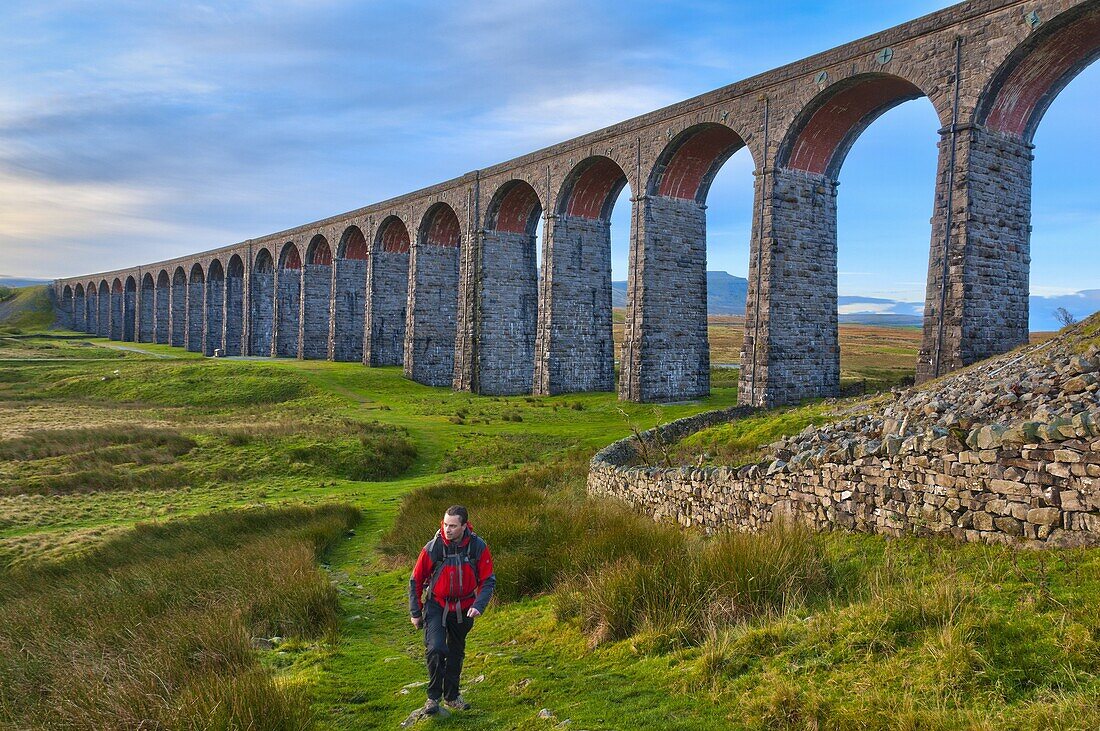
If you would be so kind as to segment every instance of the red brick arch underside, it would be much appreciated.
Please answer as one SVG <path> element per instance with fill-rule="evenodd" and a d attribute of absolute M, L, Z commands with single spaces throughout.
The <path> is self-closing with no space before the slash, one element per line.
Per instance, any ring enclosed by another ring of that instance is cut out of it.
<path fill-rule="evenodd" d="M 837 178 L 845 157 L 859 135 L 879 117 L 894 107 L 925 95 L 915 84 L 900 77 L 882 74 L 859 76 L 842 81 L 827 89 L 810 102 L 797 119 L 780 150 L 778 162 L 781 167 Z"/>
<path fill-rule="evenodd" d="M 287 243 L 283 248 L 280 257 L 280 268 L 286 270 L 296 270 L 301 269 L 302 265 L 301 257 L 297 246 L 293 243 Z"/>
<path fill-rule="evenodd" d="M 407 228 L 403 221 L 395 216 L 390 216 L 381 224 L 378 235 L 378 242 L 382 251 L 390 253 L 407 253 L 410 249 L 410 236 Z"/>
<path fill-rule="evenodd" d="M 526 181 L 515 180 L 505 183 L 495 194 L 488 211 L 488 228 L 495 231 L 518 233 L 524 233 L 533 236 L 537 233 L 538 220 L 542 212 L 542 205 L 535 190 Z"/>
<path fill-rule="evenodd" d="M 307 260 L 310 265 L 319 266 L 330 266 L 332 263 L 332 254 L 331 249 L 325 237 L 321 235 L 316 235 L 311 241 L 307 255 Z"/>
<path fill-rule="evenodd" d="M 693 126 L 674 138 L 660 157 L 652 175 L 649 187 L 650 193 L 666 197 L 704 202 L 712 180 L 725 161 L 745 145 L 741 137 L 729 127 L 715 123 Z"/>
<path fill-rule="evenodd" d="M 1012 54 L 992 81 L 983 98 L 983 103 L 979 108 L 979 118 L 990 130 L 1031 141 L 1045 111 L 1063 88 L 1079 73 L 1100 55 L 1100 8 L 1071 10 L 1041 26 Z"/>
<path fill-rule="evenodd" d="M 368 251 L 365 237 L 362 231 L 358 226 L 352 225 L 347 228 L 344 233 L 338 251 L 338 258 L 349 260 L 366 260 L 368 257 Z"/>
<path fill-rule="evenodd" d="M 453 209 L 445 203 L 436 203 L 426 214 L 421 227 L 421 241 L 427 245 L 452 248 L 457 248 L 460 244 L 461 237 L 459 220 Z"/>
<path fill-rule="evenodd" d="M 579 163 L 567 177 L 559 199 L 558 212 L 566 215 L 592 219 L 609 219 L 614 205 L 620 193 L 627 183 L 627 177 L 619 165 L 608 157 L 594 156 Z"/>
<path fill-rule="evenodd" d="M 254 271 L 262 273 L 268 273 L 273 271 L 274 265 L 271 252 L 266 248 L 261 248 L 257 254 L 253 265 Z"/>

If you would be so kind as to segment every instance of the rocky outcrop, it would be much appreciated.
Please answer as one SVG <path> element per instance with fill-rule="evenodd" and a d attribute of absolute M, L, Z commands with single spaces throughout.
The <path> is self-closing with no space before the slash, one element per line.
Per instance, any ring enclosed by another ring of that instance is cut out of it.
<path fill-rule="evenodd" d="M 654 515 L 713 530 L 727 528 L 753 530 L 781 517 L 797 519 L 819 529 L 842 528 L 883 534 L 944 534 L 968 541 L 1046 546 L 1100 545 L 1100 349 L 1088 341 L 1100 321 L 1089 320 L 1054 340 L 991 359 L 953 375 L 851 410 L 846 418 L 821 428 L 812 427 L 769 446 L 767 459 L 754 465 L 663 469 L 637 465 L 641 446 L 638 439 L 623 440 L 600 452 L 592 461 L 588 482 L 589 492 L 621 498 Z M 697 430 L 743 415 L 739 409 L 696 416 L 643 434 L 641 442 L 671 442 Z"/>

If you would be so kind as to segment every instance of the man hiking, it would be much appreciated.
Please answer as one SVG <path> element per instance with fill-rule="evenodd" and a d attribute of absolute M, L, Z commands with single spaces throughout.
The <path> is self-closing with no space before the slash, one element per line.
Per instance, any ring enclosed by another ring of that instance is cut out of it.
<path fill-rule="evenodd" d="M 459 682 L 464 657 L 466 637 L 476 618 L 484 612 L 495 587 L 492 558 L 485 541 L 472 532 L 466 507 L 455 505 L 446 509 L 440 529 L 421 551 L 410 580 L 409 603 L 413 627 L 425 629 L 426 662 L 429 676 L 426 702 L 423 711 L 429 714 L 437 714 L 441 700 L 448 708 L 465 711 L 471 707 L 459 694 Z M 429 591 L 427 598 L 422 600 L 425 588 Z"/>

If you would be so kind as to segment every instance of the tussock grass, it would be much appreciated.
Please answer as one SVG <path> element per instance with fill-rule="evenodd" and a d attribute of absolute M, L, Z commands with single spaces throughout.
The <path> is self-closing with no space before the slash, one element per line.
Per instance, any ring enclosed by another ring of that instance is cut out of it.
<path fill-rule="evenodd" d="M 253 429 L 238 428 L 186 435 L 169 428 L 106 426 L 84 429 L 34 431 L 0 443 L 0 494 L 65 494 L 81 492 L 133 490 L 165 490 L 217 482 L 241 482 L 277 472 L 355 480 L 376 480 L 396 477 L 409 468 L 417 454 L 405 430 L 381 424 L 341 420 L 307 423 L 297 419 Z"/>
<path fill-rule="evenodd" d="M 182 364 L 169 362 L 135 361 L 120 367 L 66 371 L 66 376 L 45 384 L 35 394 L 41 398 L 152 404 L 167 406 L 234 407 L 283 403 L 313 395 L 315 391 L 301 374 L 282 368 L 252 364 L 220 363 L 214 368 L 203 362 Z"/>
<path fill-rule="evenodd" d="M 258 663 L 250 638 L 278 635 L 314 639 L 335 633 L 338 611 L 336 590 L 316 569 L 315 559 L 359 520 L 359 512 L 348 506 L 227 511 L 175 523 L 139 525 L 84 556 L 56 563 L 26 565 L 0 575 L 0 726 L 91 729 L 134 728 L 209 728 L 304 729 L 312 725 L 307 700 L 299 691 L 279 685 Z"/>
<path fill-rule="evenodd" d="M 556 609 L 560 619 L 578 618 L 593 643 L 625 639 L 641 632 L 657 634 L 673 644 L 698 644 L 710 633 L 765 615 L 775 615 L 831 597 L 838 583 L 835 571 L 823 554 L 818 537 L 802 527 L 779 524 L 758 535 L 728 533 L 712 538 L 688 535 L 679 542 L 663 540 L 663 550 L 642 559 L 632 555 L 584 572 L 561 587 L 557 595 Z M 677 529 L 663 526 L 636 537 L 644 541 L 655 531 Z"/>
<path fill-rule="evenodd" d="M 403 500 L 393 527 L 382 538 L 380 549 L 396 563 L 404 564 L 414 560 L 427 540 L 434 534 L 447 507 L 458 502 L 469 507 L 471 526 L 488 542 L 494 555 L 497 578 L 497 597 L 507 602 L 550 590 L 557 582 L 592 565 L 628 556 L 652 557 L 683 541 L 678 531 L 658 529 L 651 521 L 614 502 L 586 499 L 583 492 L 586 460 L 580 453 L 573 453 L 555 464 L 526 467 L 497 482 L 482 484 L 443 484 L 413 491 Z"/>
<path fill-rule="evenodd" d="M 823 555 L 816 535 L 794 526 L 779 526 L 761 535 L 730 534 L 710 539 L 666 523 L 658 523 L 617 503 L 586 498 L 583 492 L 584 462 L 578 454 L 558 464 L 522 469 L 499 482 L 479 485 L 446 484 L 414 491 L 403 502 L 393 528 L 383 538 L 381 549 L 395 559 L 410 562 L 437 528 L 446 506 L 459 502 L 471 509 L 471 523 L 494 551 L 498 584 L 497 597 L 506 602 L 552 590 L 559 619 L 577 619 L 593 643 L 623 639 L 644 631 L 666 634 L 680 644 L 701 642 L 710 627 L 735 624 L 763 613 L 776 613 L 829 595 L 837 583 L 837 573 Z"/>
<path fill-rule="evenodd" d="M 17 438 L 0 441 L 0 460 L 26 461 L 103 450 L 108 447 L 123 445 L 133 448 L 146 447 L 161 449 L 175 457 L 185 454 L 195 446 L 195 441 L 171 429 L 136 426 L 105 426 L 93 428 L 40 430 Z"/>

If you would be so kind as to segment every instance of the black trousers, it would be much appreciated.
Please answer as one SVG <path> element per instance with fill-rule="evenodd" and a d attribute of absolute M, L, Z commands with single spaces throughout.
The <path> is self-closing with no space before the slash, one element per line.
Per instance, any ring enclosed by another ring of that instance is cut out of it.
<path fill-rule="evenodd" d="M 466 637 L 474 623 L 473 618 L 463 616 L 460 624 L 455 609 L 448 612 L 444 623 L 443 608 L 433 599 L 429 598 L 425 603 L 423 615 L 427 666 L 429 677 L 427 696 L 438 701 L 442 698 L 453 699 L 459 695 L 459 681 L 465 653 Z"/>

